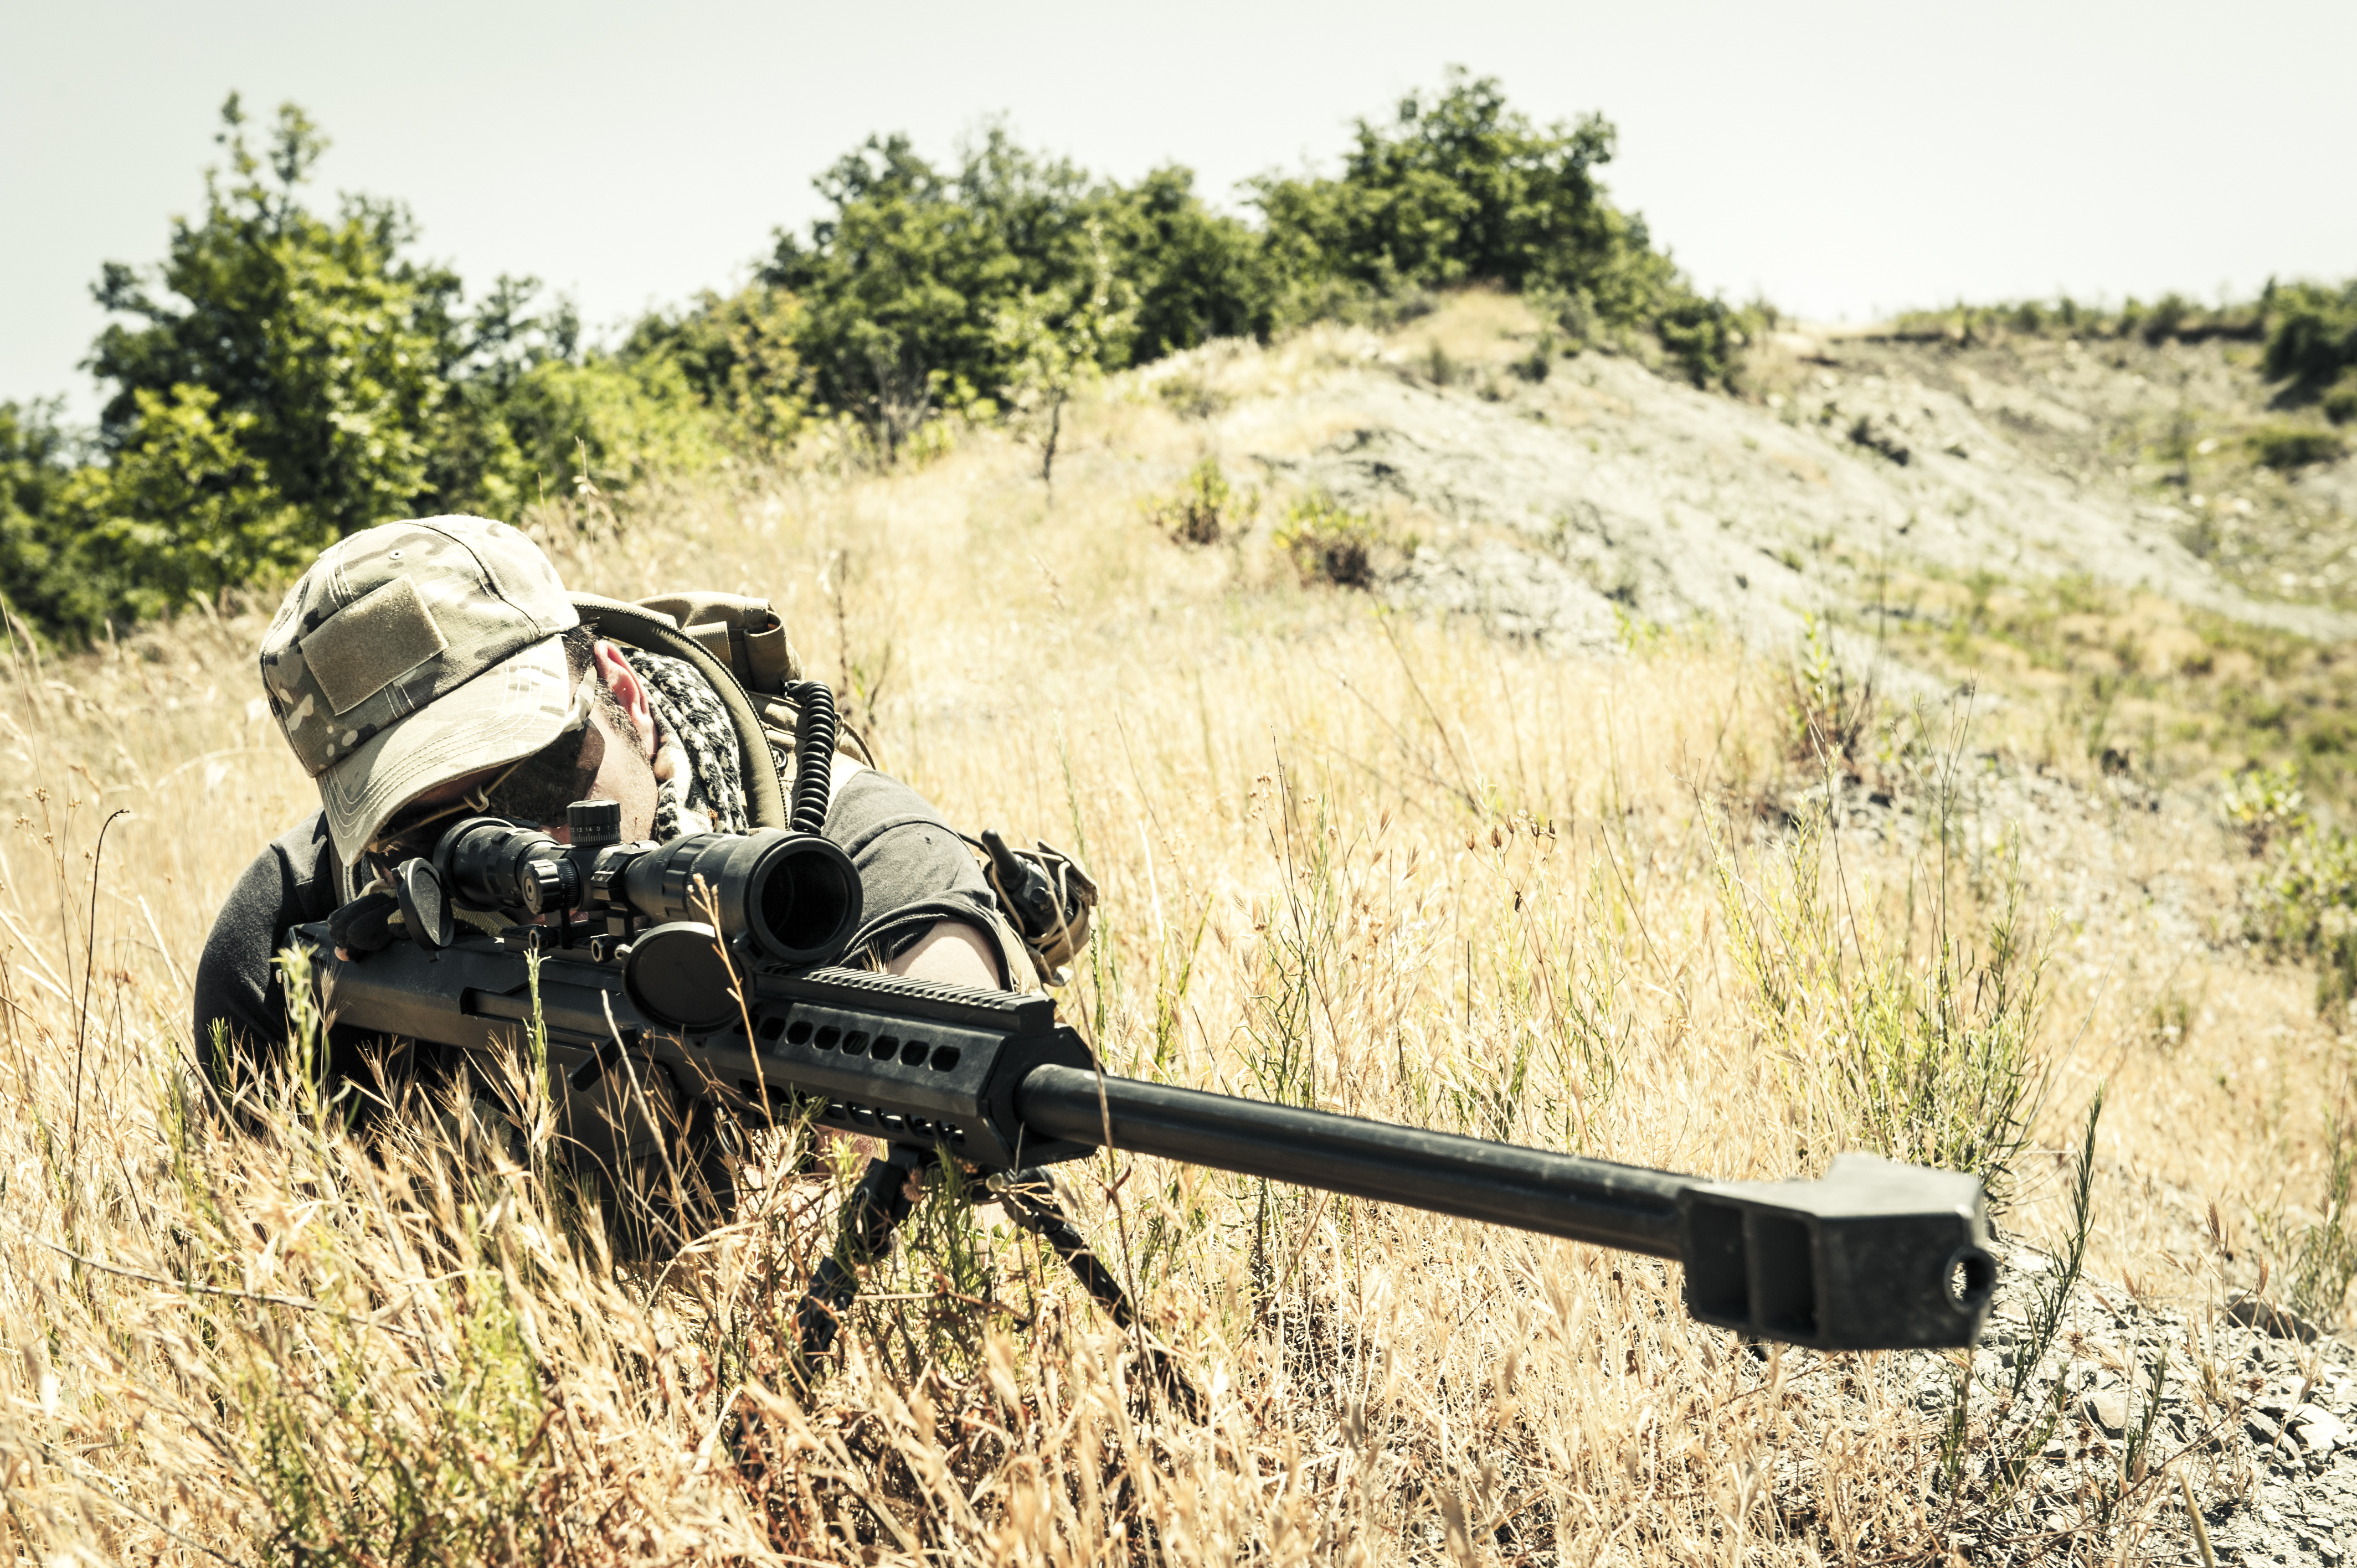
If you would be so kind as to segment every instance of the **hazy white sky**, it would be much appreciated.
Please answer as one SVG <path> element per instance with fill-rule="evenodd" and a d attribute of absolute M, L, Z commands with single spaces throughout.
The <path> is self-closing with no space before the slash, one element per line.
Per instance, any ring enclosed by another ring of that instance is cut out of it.
<path fill-rule="evenodd" d="M 96 406 L 80 360 L 102 318 L 87 294 L 102 261 L 157 259 L 170 217 L 197 206 L 220 102 L 233 88 L 258 112 L 294 98 L 333 138 L 318 184 L 406 199 L 423 226 L 425 249 L 481 288 L 501 271 L 536 274 L 574 296 L 599 327 L 743 277 L 776 227 L 812 216 L 811 176 L 870 131 L 905 130 L 938 156 L 985 116 L 1004 113 L 1022 140 L 1127 179 L 1165 160 L 1189 164 L 1212 195 L 1270 166 L 1332 165 L 1352 116 L 1376 113 L 1455 61 L 1501 78 L 1513 102 L 1543 121 L 1599 109 L 1620 126 L 1621 155 L 1605 177 L 1704 285 L 1828 320 L 1965 296 L 2245 292 L 2273 274 L 2357 274 L 2357 180 L 2351 157 L 2348 69 L 2357 58 L 2357 5 L 2347 0 L 1937 5 L 1792 0 L 1785 4 L 1296 4 L 1210 0 L 1149 8 L 1038 3 L 850 5 L 410 0 L 400 7 L 253 0 L 72 6 L 9 0 L 0 78 L 0 398 L 66 393 L 81 417 Z"/>

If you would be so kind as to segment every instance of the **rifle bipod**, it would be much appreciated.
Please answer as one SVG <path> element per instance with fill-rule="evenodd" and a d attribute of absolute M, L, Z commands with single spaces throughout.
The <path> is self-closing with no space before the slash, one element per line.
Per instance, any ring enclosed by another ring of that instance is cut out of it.
<path fill-rule="evenodd" d="M 936 1152 L 895 1144 L 886 1155 L 872 1160 L 845 1203 L 836 1249 L 818 1264 L 796 1316 L 803 1365 L 831 1351 L 844 1315 L 857 1294 L 859 1269 L 881 1258 L 915 1206 L 908 1189 L 911 1179 L 939 1163 Z M 1125 1332 L 1137 1329 L 1136 1315 L 1125 1291 L 1071 1222 L 1048 1170 L 1035 1166 L 1014 1172 L 990 1184 L 986 1199 L 998 1201 L 1017 1227 L 1039 1237 L 1061 1259 L 1088 1294 Z M 1200 1408 L 1198 1392 L 1164 1348 L 1138 1331 L 1137 1337 L 1150 1371 L 1163 1389 L 1192 1416 Z"/>

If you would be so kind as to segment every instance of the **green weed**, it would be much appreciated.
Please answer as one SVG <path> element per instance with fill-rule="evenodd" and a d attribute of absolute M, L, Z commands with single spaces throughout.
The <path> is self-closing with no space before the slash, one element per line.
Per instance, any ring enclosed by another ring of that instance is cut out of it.
<path fill-rule="evenodd" d="M 1206 456 L 1196 463 L 1176 491 L 1146 502 L 1148 520 L 1178 542 L 1204 547 L 1233 535 L 1248 524 L 1258 505 L 1258 492 L 1235 487 L 1230 480 L 1216 457 Z"/>
<path fill-rule="evenodd" d="M 2345 1093 L 2327 1120 L 2326 1177 L 2311 1218 L 2296 1220 L 2279 1211 L 2259 1215 L 2261 1237 L 2280 1259 L 2287 1283 L 2286 1302 L 2295 1312 L 2330 1326 L 2338 1322 L 2351 1285 L 2357 1281 L 2357 1221 L 2351 1214 L 2352 1199 L 2357 1197 L 2357 1117 Z"/>
<path fill-rule="evenodd" d="M 1804 819 L 1757 886 L 1744 882 L 1730 851 L 1717 855 L 1721 901 L 1737 964 L 1748 985 L 1753 1017 L 1788 1069 L 1804 1079 L 1813 1121 L 1809 1148 L 1867 1147 L 1910 1162 L 1977 1173 L 2000 1206 L 2011 1196 L 2013 1174 L 2046 1092 L 2050 1070 L 2038 1042 L 2046 964 L 2043 948 L 2025 925 L 2018 868 L 2010 865 L 1977 946 L 1959 932 L 1948 905 L 1945 865 L 1937 866 L 1928 951 L 1912 953 L 1905 933 L 1887 933 L 1868 912 L 1847 909 L 1847 895 L 1825 863 L 1826 833 L 1818 822 Z"/>
<path fill-rule="evenodd" d="M 1363 589 L 1372 586 L 1375 575 L 1375 553 L 1383 535 L 1372 517 L 1345 508 L 1329 494 L 1318 489 L 1289 503 L 1274 538 L 1292 561 L 1304 585 L 1322 583 L 1335 587 Z"/>

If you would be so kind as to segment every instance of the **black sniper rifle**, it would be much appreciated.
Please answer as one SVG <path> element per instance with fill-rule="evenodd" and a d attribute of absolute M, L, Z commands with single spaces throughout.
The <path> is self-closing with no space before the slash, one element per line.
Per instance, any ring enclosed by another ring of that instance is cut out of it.
<path fill-rule="evenodd" d="M 1845 1155 L 1822 1181 L 1728 1183 L 1106 1075 L 1046 995 L 980 991 L 833 966 L 861 924 L 860 881 L 845 853 L 813 832 L 762 831 L 624 845 L 614 802 L 581 801 L 570 808 L 569 844 L 494 818 L 464 819 L 394 876 L 409 941 L 340 960 L 325 925 L 299 929 L 316 956 L 323 1008 L 339 1026 L 467 1050 L 510 1048 L 533 1019 L 527 954 L 539 954 L 539 1006 L 552 1068 L 578 1098 L 623 1060 L 754 1118 L 810 1122 L 887 1142 L 845 1207 L 843 1247 L 817 1271 L 801 1318 L 806 1349 L 824 1350 L 856 1286 L 852 1266 L 880 1255 L 909 1206 L 903 1190 L 910 1173 L 944 1158 L 987 1176 L 1012 1218 L 1045 1237 L 1125 1326 L 1129 1304 L 1054 1204 L 1042 1167 L 1109 1147 L 1681 1261 L 1687 1308 L 1703 1323 L 1821 1349 L 1967 1347 L 1975 1341 L 1995 1285 L 1982 1187 L 1974 1176 Z M 494 937 L 454 925 L 452 902 L 517 920 Z M 823 821 L 823 779 L 797 793 L 797 824 Z"/>

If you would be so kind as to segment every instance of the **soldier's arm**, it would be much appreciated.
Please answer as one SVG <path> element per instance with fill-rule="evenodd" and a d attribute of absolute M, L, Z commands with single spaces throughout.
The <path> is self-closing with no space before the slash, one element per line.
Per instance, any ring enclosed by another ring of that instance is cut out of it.
<path fill-rule="evenodd" d="M 323 815 L 317 812 L 266 846 L 249 865 L 221 906 L 199 961 L 192 988 L 194 1043 L 199 1065 L 215 1082 L 224 1063 L 215 1059 L 214 1039 L 222 1031 L 250 1052 L 267 1054 L 282 1047 L 286 1030 L 285 994 L 274 960 L 293 925 L 325 918 L 336 904 Z"/>

